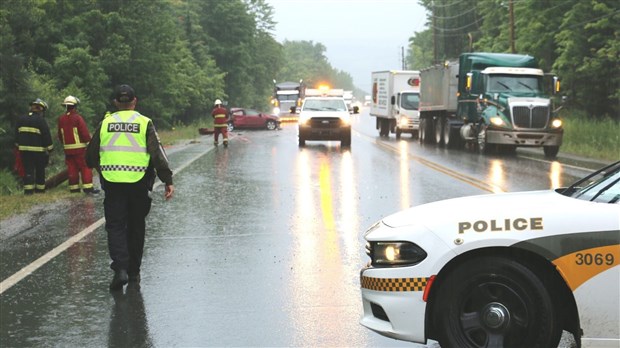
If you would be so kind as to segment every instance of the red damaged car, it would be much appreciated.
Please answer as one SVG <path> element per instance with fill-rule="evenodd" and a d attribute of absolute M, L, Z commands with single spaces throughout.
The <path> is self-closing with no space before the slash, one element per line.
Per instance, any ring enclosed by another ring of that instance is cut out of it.
<path fill-rule="evenodd" d="M 263 129 L 274 130 L 280 128 L 280 120 L 278 116 L 262 113 L 252 109 L 238 108 L 230 108 L 230 119 L 228 125 L 228 130 L 231 131 L 238 128 L 241 129 L 248 129 L 252 128 L 257 129 Z"/>

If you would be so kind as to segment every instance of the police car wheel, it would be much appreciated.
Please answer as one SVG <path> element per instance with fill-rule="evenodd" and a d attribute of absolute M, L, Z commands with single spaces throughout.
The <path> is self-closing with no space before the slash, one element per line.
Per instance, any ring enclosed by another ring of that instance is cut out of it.
<path fill-rule="evenodd" d="M 542 280 L 528 268 L 519 262 L 499 257 L 482 257 L 464 262 L 451 272 L 440 286 L 434 301 L 433 318 L 434 331 L 442 347 L 557 347 L 561 336 L 561 330 L 553 301 Z"/>

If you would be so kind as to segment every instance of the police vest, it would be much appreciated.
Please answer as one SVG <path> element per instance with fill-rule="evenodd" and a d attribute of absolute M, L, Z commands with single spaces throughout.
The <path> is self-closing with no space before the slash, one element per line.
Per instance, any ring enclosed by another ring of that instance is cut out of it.
<path fill-rule="evenodd" d="M 100 169 L 103 176 L 107 181 L 119 183 L 133 183 L 138 181 L 143 178 L 148 167 L 150 159 L 147 149 L 146 133 L 148 124 L 151 120 L 135 111 L 129 110 L 116 112 L 105 118 L 102 123 L 100 134 L 101 141 L 100 152 Z"/>

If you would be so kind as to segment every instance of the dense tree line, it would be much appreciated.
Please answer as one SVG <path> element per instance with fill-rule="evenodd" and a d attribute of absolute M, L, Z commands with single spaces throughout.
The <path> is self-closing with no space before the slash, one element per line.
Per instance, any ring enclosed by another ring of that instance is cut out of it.
<path fill-rule="evenodd" d="M 616 0 L 419 0 L 427 11 L 427 29 L 414 35 L 410 40 L 408 55 L 408 66 L 419 69 L 447 59 L 452 59 L 464 52 L 476 51 L 497 52 L 512 52 L 531 55 L 537 58 L 543 70 L 557 74 L 562 80 L 563 94 L 568 97 L 568 105 L 585 112 L 588 117 L 620 119 L 620 2 Z"/>
<path fill-rule="evenodd" d="M 285 41 L 283 45 L 284 59 L 284 63 L 277 75 L 277 81 L 291 81 L 296 82 L 302 79 L 307 88 L 318 88 L 321 84 L 326 84 L 334 88 L 340 88 L 346 90 L 356 90 L 351 75 L 346 72 L 333 68 L 328 61 L 325 55 L 326 49 L 323 44 L 310 41 Z M 363 95 L 363 92 L 358 91 L 358 94 Z"/>

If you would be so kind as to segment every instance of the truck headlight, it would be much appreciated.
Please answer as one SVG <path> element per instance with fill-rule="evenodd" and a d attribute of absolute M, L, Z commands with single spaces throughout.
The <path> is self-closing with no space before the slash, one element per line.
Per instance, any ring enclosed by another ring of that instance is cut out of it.
<path fill-rule="evenodd" d="M 372 265 L 375 266 L 404 266 L 417 264 L 426 258 L 427 254 L 424 250 L 414 243 L 406 242 L 367 242 L 366 252 L 370 256 Z"/>
<path fill-rule="evenodd" d="M 340 117 L 341 123 L 343 125 L 349 125 L 350 123 L 350 117 Z"/>
<path fill-rule="evenodd" d="M 554 128 L 558 128 L 562 127 L 562 120 L 558 119 L 553 119 L 551 123 L 551 126 Z"/>
<path fill-rule="evenodd" d="M 408 125 L 408 118 L 406 117 L 401 117 L 399 120 L 399 126 L 402 127 L 407 127 Z"/>
<path fill-rule="evenodd" d="M 497 116 L 494 116 L 490 118 L 490 121 L 493 125 L 498 126 L 503 126 L 505 124 L 501 117 Z"/>

